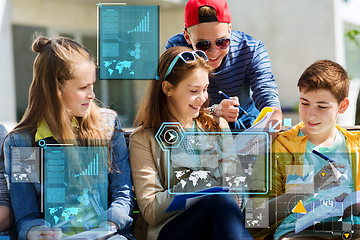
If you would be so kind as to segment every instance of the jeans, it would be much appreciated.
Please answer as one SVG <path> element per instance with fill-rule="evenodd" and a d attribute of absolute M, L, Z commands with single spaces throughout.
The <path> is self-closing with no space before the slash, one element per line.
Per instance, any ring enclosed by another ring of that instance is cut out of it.
<path fill-rule="evenodd" d="M 158 240 L 166 240 L 170 239 L 175 240 L 179 239 L 180 240 L 198 240 L 202 239 L 206 240 L 217 239 L 222 240 L 253 239 L 249 232 L 245 227 L 244 218 L 241 209 L 230 195 L 213 195 L 206 197 L 177 216 L 164 226 L 159 235 Z"/>

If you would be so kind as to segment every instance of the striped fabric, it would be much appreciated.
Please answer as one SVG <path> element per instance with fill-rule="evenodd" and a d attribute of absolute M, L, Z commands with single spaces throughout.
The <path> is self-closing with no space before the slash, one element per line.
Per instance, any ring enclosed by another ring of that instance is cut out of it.
<path fill-rule="evenodd" d="M 263 43 L 244 33 L 239 31 L 231 31 L 231 42 L 229 52 L 219 70 L 211 76 L 208 91 L 210 98 L 210 105 L 218 103 L 225 98 L 218 93 L 219 89 L 231 97 L 236 95 L 239 99 L 240 105 L 246 109 L 251 106 L 254 100 L 256 108 L 260 110 L 266 106 L 273 107 L 280 107 L 277 88 L 271 69 L 270 60 L 266 49 Z M 185 39 L 183 33 L 171 37 L 166 44 L 165 49 L 175 46 L 186 46 L 191 48 L 192 46 L 188 44 Z"/>

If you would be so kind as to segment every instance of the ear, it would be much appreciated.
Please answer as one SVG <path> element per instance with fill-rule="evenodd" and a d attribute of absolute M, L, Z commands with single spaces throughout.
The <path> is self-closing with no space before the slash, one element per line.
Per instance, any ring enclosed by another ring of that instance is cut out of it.
<path fill-rule="evenodd" d="M 170 82 L 166 81 L 163 81 L 162 84 L 162 89 L 166 96 L 171 97 L 173 91 L 171 90 L 173 90 L 173 86 Z"/>
<path fill-rule="evenodd" d="M 229 23 L 228 32 L 229 36 L 231 33 L 232 26 L 231 23 Z"/>
<path fill-rule="evenodd" d="M 349 105 L 349 99 L 347 97 L 340 103 L 340 107 L 339 112 L 341 114 L 345 112 Z"/>
<path fill-rule="evenodd" d="M 64 88 L 62 84 L 58 84 L 58 89 L 61 95 L 63 92 L 63 88 Z"/>
<path fill-rule="evenodd" d="M 183 31 L 185 39 L 186 40 L 188 44 L 192 46 L 192 44 L 189 33 L 188 33 L 187 29 L 184 29 Z"/>

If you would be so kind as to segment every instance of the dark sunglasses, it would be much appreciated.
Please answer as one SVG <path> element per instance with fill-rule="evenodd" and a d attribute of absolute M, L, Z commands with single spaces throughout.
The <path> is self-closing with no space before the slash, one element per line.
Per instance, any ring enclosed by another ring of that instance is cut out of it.
<path fill-rule="evenodd" d="M 217 48 L 221 49 L 225 49 L 229 47 L 231 41 L 230 38 L 221 38 L 216 40 L 215 39 L 215 44 Z M 199 50 L 206 51 L 211 47 L 212 41 L 208 40 L 203 40 L 196 42 L 195 47 L 195 48 Z"/>
<path fill-rule="evenodd" d="M 196 60 L 196 56 L 205 59 L 205 61 L 208 61 L 208 58 L 204 51 L 198 50 L 194 50 L 196 51 L 187 51 L 179 53 L 172 61 L 168 68 L 167 72 L 165 73 L 164 80 L 166 80 L 166 78 L 170 73 L 177 62 L 179 58 L 183 60 L 183 62 L 187 63 L 191 63 L 195 61 Z"/>

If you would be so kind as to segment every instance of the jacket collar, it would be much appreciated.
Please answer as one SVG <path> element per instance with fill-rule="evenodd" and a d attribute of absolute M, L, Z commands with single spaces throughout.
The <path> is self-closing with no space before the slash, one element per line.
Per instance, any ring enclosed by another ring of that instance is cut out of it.
<path fill-rule="evenodd" d="M 299 131 L 304 127 L 304 124 L 302 121 L 291 129 L 278 135 L 277 140 L 285 146 L 290 152 L 295 153 L 301 153 L 305 152 L 308 137 L 306 135 L 304 136 L 298 136 Z M 338 130 L 345 136 L 347 144 L 347 146 L 350 142 L 356 145 L 359 145 L 358 140 L 359 142 L 359 137 L 357 133 L 353 133 L 349 132 L 345 129 L 336 124 L 335 126 L 337 130 Z"/>
<path fill-rule="evenodd" d="M 280 133 L 276 139 L 278 141 L 286 148 L 288 152 L 297 153 L 305 152 L 307 140 L 308 136 L 298 136 L 298 134 L 301 128 L 305 125 L 301 122 L 295 126 L 291 129 L 285 132 L 281 133 Z"/>
<path fill-rule="evenodd" d="M 38 125 L 37 132 L 36 130 L 35 137 L 35 142 L 36 142 L 43 139 L 50 138 L 52 137 L 53 138 L 57 141 L 58 141 L 50 129 L 45 119 L 46 118 L 43 118 Z M 78 123 L 74 117 L 72 120 L 72 126 L 74 127 L 78 127 Z"/>
<path fill-rule="evenodd" d="M 36 130 L 35 137 L 35 142 L 39 141 L 39 140 L 47 138 L 52 137 L 57 140 L 56 138 L 51 131 L 45 119 L 43 118 L 38 125 L 37 132 Z"/>

